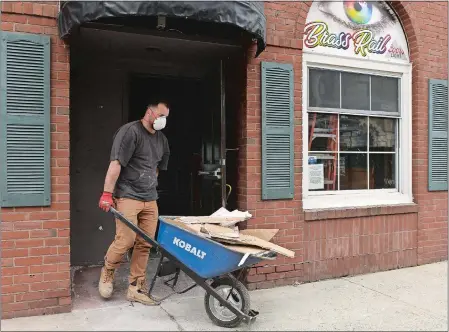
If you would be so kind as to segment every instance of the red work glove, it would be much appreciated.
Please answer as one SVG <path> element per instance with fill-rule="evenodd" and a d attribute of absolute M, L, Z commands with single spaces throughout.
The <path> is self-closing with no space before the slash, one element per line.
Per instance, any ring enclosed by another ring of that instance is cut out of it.
<path fill-rule="evenodd" d="M 112 193 L 107 192 L 103 192 L 99 202 L 99 207 L 106 212 L 108 212 L 111 206 L 114 207 L 114 201 L 113 203 Z"/>

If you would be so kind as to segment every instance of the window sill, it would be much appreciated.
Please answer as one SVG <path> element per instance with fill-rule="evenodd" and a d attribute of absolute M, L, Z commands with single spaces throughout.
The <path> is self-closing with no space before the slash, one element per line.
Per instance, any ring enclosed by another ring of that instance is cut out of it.
<path fill-rule="evenodd" d="M 327 220 L 332 219 L 339 219 L 352 218 L 372 216 L 389 215 L 403 214 L 416 213 L 418 212 L 418 205 L 413 203 L 411 204 L 398 205 L 380 206 L 376 206 L 360 208 L 345 208 L 313 210 L 305 210 L 304 213 L 305 221 Z"/>
<path fill-rule="evenodd" d="M 412 213 L 418 212 L 418 206 L 414 204 L 409 196 L 398 193 L 378 194 L 368 194 L 349 195 L 332 195 L 312 196 L 305 198 L 303 204 L 305 219 L 307 221 L 330 219 L 337 219 L 369 216 L 399 214 Z"/>

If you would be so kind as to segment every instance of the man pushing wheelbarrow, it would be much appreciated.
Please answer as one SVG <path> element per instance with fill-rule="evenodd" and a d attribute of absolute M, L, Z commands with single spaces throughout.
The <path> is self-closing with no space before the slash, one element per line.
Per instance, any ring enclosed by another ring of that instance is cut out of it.
<path fill-rule="evenodd" d="M 148 107 L 143 119 L 125 125 L 118 130 L 114 137 L 110 163 L 99 205 L 105 211 L 111 212 L 116 217 L 116 236 L 105 257 L 105 264 L 101 271 L 99 290 L 102 297 L 107 298 L 112 296 L 114 274 L 124 255 L 133 247 L 127 297 L 131 301 L 139 302 L 146 305 L 156 305 L 173 294 L 182 294 L 199 285 L 205 290 L 204 306 L 209 317 L 216 325 L 223 327 L 236 327 L 242 322 L 251 323 L 259 313 L 250 308 L 250 297 L 247 289 L 240 279 L 252 266 L 265 259 L 275 259 L 277 252 L 292 258 L 293 252 L 269 242 L 278 230 L 237 230 L 236 224 L 251 217 L 248 213 L 237 211 L 230 212 L 223 208 L 208 217 L 166 217 L 158 216 L 156 187 L 158 171 L 167 169 L 169 150 L 167 139 L 159 130 L 164 128 L 169 111 L 166 104 L 160 103 Z M 145 280 L 147 263 L 151 246 L 161 253 L 157 269 L 148 288 Z M 174 275 L 163 283 L 174 291 L 161 299 L 155 300 L 151 295 L 157 277 Z M 175 290 L 181 270 L 195 283 L 180 291 Z M 156 239 L 154 233 L 159 226 Z"/>
<path fill-rule="evenodd" d="M 115 206 L 117 211 L 148 234 L 154 237 L 158 219 L 157 193 L 156 189 L 159 170 L 166 170 L 170 153 L 167 138 L 160 130 L 164 128 L 169 111 L 166 103 L 160 103 L 148 105 L 144 117 L 140 120 L 128 123 L 121 127 L 114 136 L 110 158 L 110 162 L 105 181 L 104 190 L 99 203 L 99 207 L 106 211 Z M 147 265 L 151 245 L 122 222 L 117 219 L 116 224 L 116 235 L 105 256 L 105 264 L 101 271 L 99 286 L 99 291 L 102 297 L 110 298 L 113 291 L 114 274 L 124 255 L 130 248 L 134 247 L 131 262 L 127 299 L 147 305 L 154 305 L 158 303 L 149 297 L 145 279 Z"/>

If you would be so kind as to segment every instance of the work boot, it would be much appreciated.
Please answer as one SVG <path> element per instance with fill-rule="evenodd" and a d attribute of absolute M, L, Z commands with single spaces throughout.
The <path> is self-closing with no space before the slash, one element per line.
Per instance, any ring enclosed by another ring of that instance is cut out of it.
<path fill-rule="evenodd" d="M 138 302 L 142 304 L 150 306 L 154 306 L 159 305 L 159 302 L 149 297 L 148 293 L 149 291 L 146 285 L 146 284 L 145 280 L 139 280 L 134 284 L 136 285 L 132 285 L 135 283 L 129 285 L 127 296 L 128 301 L 134 302 Z"/>
<path fill-rule="evenodd" d="M 113 283 L 115 270 L 113 269 L 106 269 L 106 267 L 101 268 L 101 273 L 99 283 L 99 291 L 100 295 L 104 298 L 110 298 L 112 294 L 113 290 Z"/>

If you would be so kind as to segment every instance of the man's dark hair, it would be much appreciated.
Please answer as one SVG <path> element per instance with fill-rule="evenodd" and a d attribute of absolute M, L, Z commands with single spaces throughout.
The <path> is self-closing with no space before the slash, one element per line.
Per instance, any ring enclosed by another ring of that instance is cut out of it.
<path fill-rule="evenodd" d="M 163 101 L 159 101 L 157 102 L 152 103 L 154 102 L 152 102 L 148 104 L 147 109 L 150 108 L 154 108 L 158 106 L 158 104 L 162 104 L 166 106 L 168 109 L 169 107 L 169 106 L 167 102 Z"/>

